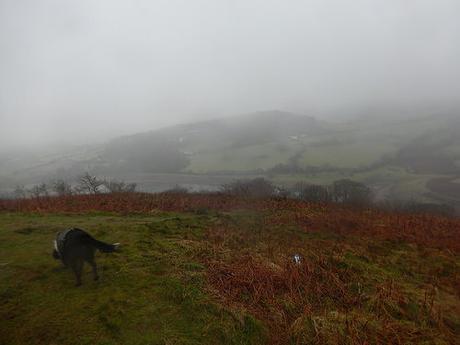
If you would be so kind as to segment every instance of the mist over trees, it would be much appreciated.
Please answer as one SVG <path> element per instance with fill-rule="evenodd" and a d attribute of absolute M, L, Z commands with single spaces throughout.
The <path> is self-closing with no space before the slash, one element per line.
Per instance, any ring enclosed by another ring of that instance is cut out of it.
<path fill-rule="evenodd" d="M 127 183 L 124 181 L 113 179 L 111 180 L 105 180 L 104 179 L 103 184 L 107 190 L 111 193 L 130 193 L 135 192 L 137 184 L 135 183 Z"/>
<path fill-rule="evenodd" d="M 276 186 L 272 183 L 264 178 L 261 177 L 249 180 L 236 180 L 228 184 L 222 186 L 222 192 L 227 194 L 244 197 L 264 198 L 280 196 L 298 198 L 302 200 L 310 202 L 329 203 L 334 203 L 365 206 L 373 204 L 373 197 L 371 189 L 364 184 L 355 181 L 344 179 L 336 181 L 330 185 L 317 185 L 302 183 L 297 183 L 293 188 L 285 190 Z"/>
<path fill-rule="evenodd" d="M 68 196 L 82 194 L 92 194 L 94 195 L 102 193 L 132 193 L 136 191 L 137 185 L 136 183 L 130 183 L 117 179 L 113 179 L 101 178 L 86 171 L 84 174 L 78 176 L 76 180 L 73 184 L 65 179 L 61 179 L 53 180 L 48 183 L 40 183 L 27 188 L 22 185 L 17 185 L 11 195 L 5 197 L 10 198 L 12 197 L 16 199 L 35 198 L 39 199 L 51 196 Z"/>
<path fill-rule="evenodd" d="M 32 197 L 37 198 L 43 197 L 47 197 L 49 195 L 48 186 L 47 184 L 43 183 L 41 183 L 41 184 L 33 186 L 29 191 Z"/>
<path fill-rule="evenodd" d="M 426 213 L 447 216 L 454 216 L 457 212 L 452 205 L 440 203 L 421 202 L 416 200 L 375 200 L 371 188 L 362 183 L 347 179 L 338 180 L 328 185 L 311 184 L 302 182 L 296 184 L 290 188 L 283 188 L 262 177 L 251 179 L 238 179 L 222 185 L 218 192 L 200 192 L 205 193 L 219 193 L 244 198 L 289 198 L 298 199 L 308 202 L 327 204 L 339 204 L 362 208 L 372 207 L 392 212 L 420 214 Z M 137 183 L 128 183 L 122 180 L 102 178 L 87 172 L 78 177 L 77 183 L 73 186 L 64 179 L 55 180 L 48 184 L 42 183 L 35 185 L 28 189 L 23 186 L 17 185 L 12 196 L 17 199 L 33 198 L 38 199 L 54 196 L 66 196 L 82 194 L 93 195 L 111 193 L 135 193 L 137 187 Z M 191 192 L 184 186 L 177 185 L 160 193 L 163 194 L 187 194 Z"/>
<path fill-rule="evenodd" d="M 302 183 L 296 184 L 293 189 L 294 194 L 303 200 L 311 202 L 319 202 L 326 203 L 330 202 L 343 204 L 362 205 L 369 205 L 373 203 L 373 193 L 369 187 L 362 183 L 347 179 L 334 181 L 331 185 L 318 185 Z"/>
<path fill-rule="evenodd" d="M 52 186 L 53 191 L 59 196 L 71 195 L 72 193 L 72 188 L 71 184 L 66 181 L 62 179 L 57 179 L 59 180 L 53 181 Z"/>

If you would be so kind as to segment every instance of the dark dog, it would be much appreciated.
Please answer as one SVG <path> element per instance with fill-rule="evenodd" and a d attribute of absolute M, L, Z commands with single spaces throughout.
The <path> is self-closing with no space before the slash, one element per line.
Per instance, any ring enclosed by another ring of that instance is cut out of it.
<path fill-rule="evenodd" d="M 92 266 L 94 280 L 98 280 L 97 267 L 94 256 L 96 249 L 105 253 L 110 253 L 115 251 L 118 247 L 120 243 L 108 244 L 97 240 L 83 230 L 75 228 L 72 228 L 58 233 L 54 242 L 54 246 L 53 257 L 62 261 L 65 266 L 71 267 L 76 277 L 76 284 L 77 286 L 81 285 L 81 276 L 83 265 L 85 261 Z"/>

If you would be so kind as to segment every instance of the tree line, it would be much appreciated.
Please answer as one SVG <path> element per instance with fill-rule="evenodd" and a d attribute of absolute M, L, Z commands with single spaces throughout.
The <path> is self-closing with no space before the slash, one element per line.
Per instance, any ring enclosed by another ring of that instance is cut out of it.
<path fill-rule="evenodd" d="M 376 202 L 372 191 L 366 184 L 348 179 L 337 180 L 328 185 L 317 185 L 300 182 L 289 188 L 282 188 L 262 177 L 246 180 L 235 180 L 230 183 L 222 185 L 219 193 L 241 197 L 260 198 L 278 197 L 299 199 L 307 202 L 324 203 L 333 203 L 363 207 L 373 207 L 393 212 L 416 213 L 428 213 L 449 216 L 455 215 L 455 208 L 450 205 L 422 202 L 411 200 L 388 200 Z M 116 193 L 127 193 L 136 191 L 137 184 L 113 179 L 101 179 L 87 172 L 77 178 L 77 182 L 74 186 L 62 179 L 55 180 L 48 184 L 42 183 L 27 189 L 22 186 L 17 186 L 14 195 L 17 199 L 29 197 L 38 198 L 54 195 L 61 196 L 83 194 Z M 188 193 L 187 188 L 177 186 L 162 193 L 180 194 Z"/>
<path fill-rule="evenodd" d="M 395 200 L 375 201 L 372 189 L 362 183 L 348 179 L 343 179 L 335 181 L 328 185 L 318 185 L 301 182 L 288 189 L 281 188 L 276 186 L 269 181 L 263 178 L 257 178 L 250 180 L 236 180 L 231 183 L 222 186 L 222 193 L 244 197 L 277 197 L 296 198 L 307 202 L 324 203 L 334 203 L 358 206 L 363 207 L 372 207 L 385 210 L 392 212 L 415 213 L 424 213 L 437 214 L 445 216 L 454 216 L 456 212 L 454 207 L 450 205 L 425 202 L 421 202 L 414 200 Z"/>
<path fill-rule="evenodd" d="M 347 179 L 338 180 L 329 185 L 318 185 L 302 183 L 298 183 L 293 187 L 289 189 L 281 188 L 276 186 L 269 181 L 263 178 L 257 178 L 250 180 L 237 180 L 223 186 L 221 191 L 227 194 L 249 197 L 267 197 L 274 196 L 291 197 L 300 199 L 311 202 L 322 202 L 326 203 L 331 202 L 349 204 L 367 204 L 372 202 L 373 197 L 371 189 L 362 183 Z"/>
<path fill-rule="evenodd" d="M 46 197 L 52 195 L 64 196 L 82 194 L 116 193 L 120 193 L 135 192 L 137 187 L 136 183 L 127 183 L 123 180 L 109 179 L 102 179 L 87 172 L 84 174 L 79 176 L 75 185 L 73 185 L 65 179 L 57 179 L 48 183 L 42 183 L 35 185 L 30 188 L 26 188 L 23 186 L 17 185 L 13 193 L 16 198 L 22 198 L 31 197 L 35 198 Z"/>

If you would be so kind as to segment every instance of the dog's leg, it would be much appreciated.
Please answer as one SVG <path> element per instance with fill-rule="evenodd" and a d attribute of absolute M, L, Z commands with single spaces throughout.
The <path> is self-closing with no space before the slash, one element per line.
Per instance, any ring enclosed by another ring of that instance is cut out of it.
<path fill-rule="evenodd" d="M 96 282 L 99 278 L 97 268 L 96 261 L 95 263 L 94 259 L 89 262 L 90 266 L 91 265 L 93 273 L 93 278 Z"/>
<path fill-rule="evenodd" d="M 93 278 L 95 281 L 99 279 L 98 273 L 97 270 L 97 266 L 95 260 L 94 253 L 95 255 L 95 249 L 91 247 L 87 247 L 86 249 L 85 256 L 85 260 L 92 268 L 93 274 Z"/>
<path fill-rule="evenodd" d="M 72 270 L 74 271 L 76 278 L 76 286 L 80 286 L 82 284 L 81 279 L 82 270 L 83 266 L 83 260 L 76 260 L 76 261 L 72 263 Z"/>

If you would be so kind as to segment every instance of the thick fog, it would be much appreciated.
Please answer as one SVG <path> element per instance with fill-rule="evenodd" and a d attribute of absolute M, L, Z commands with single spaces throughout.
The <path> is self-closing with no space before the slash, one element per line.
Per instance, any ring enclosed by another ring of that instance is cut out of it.
<path fill-rule="evenodd" d="M 117 135 L 136 132 L 187 121 L 269 109 L 279 109 L 314 114 L 345 113 L 354 108 L 391 105 L 440 106 L 456 106 L 460 89 L 460 3 L 456 0 L 353 0 L 280 1 L 260 0 L 159 0 L 151 1 L 81 0 L 77 1 L 47 0 L 0 0 L 0 144 L 2 148 L 14 146 L 33 146 L 55 142 L 79 142 L 101 140 Z"/>

